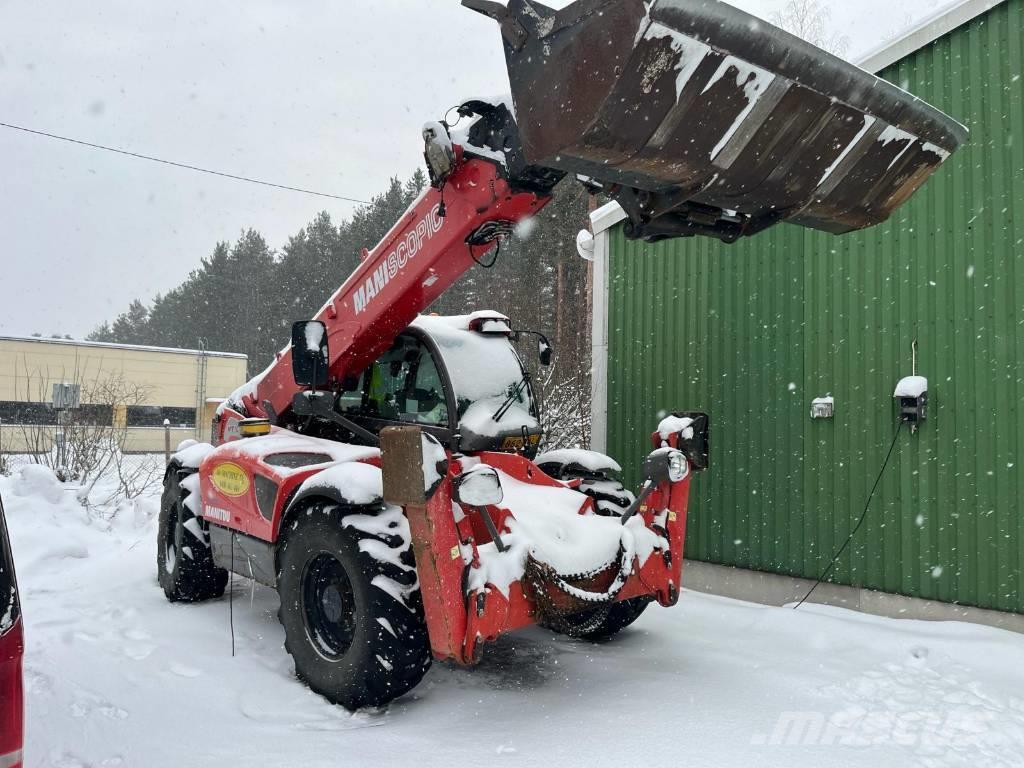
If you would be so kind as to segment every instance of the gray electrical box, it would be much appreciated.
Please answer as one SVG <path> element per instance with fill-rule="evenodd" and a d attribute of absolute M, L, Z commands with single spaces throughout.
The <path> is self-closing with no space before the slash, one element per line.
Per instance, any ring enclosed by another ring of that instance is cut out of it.
<path fill-rule="evenodd" d="M 814 398 L 811 404 L 811 419 L 832 419 L 834 416 L 834 398 L 830 396 Z"/>
<path fill-rule="evenodd" d="M 922 376 L 914 375 L 900 380 L 894 392 L 894 398 L 897 402 L 899 410 L 900 419 L 911 424 L 913 429 L 927 418 L 928 390 L 928 379 Z"/>
<path fill-rule="evenodd" d="M 80 408 L 80 392 L 81 388 L 79 384 L 75 384 L 64 382 L 62 383 L 53 383 L 52 407 L 57 410 L 68 410 Z"/>

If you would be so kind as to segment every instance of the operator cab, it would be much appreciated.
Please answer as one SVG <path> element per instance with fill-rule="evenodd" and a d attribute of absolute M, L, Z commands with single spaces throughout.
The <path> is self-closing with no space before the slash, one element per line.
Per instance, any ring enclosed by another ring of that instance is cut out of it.
<path fill-rule="evenodd" d="M 376 436 L 386 426 L 416 425 L 457 451 L 468 452 L 487 450 L 521 451 L 531 457 L 535 454 L 543 432 L 529 374 L 511 341 L 521 336 L 512 330 L 507 317 L 494 312 L 478 312 L 462 316 L 421 316 L 398 336 L 390 348 L 357 378 L 350 389 L 339 392 L 334 409 L 341 416 Z M 538 333 L 541 364 L 550 363 L 551 347 L 542 335 Z"/>

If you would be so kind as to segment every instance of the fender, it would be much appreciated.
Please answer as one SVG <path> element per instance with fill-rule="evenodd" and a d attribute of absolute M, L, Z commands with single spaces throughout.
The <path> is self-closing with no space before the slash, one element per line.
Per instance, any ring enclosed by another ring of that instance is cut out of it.
<path fill-rule="evenodd" d="M 287 526 L 297 512 L 311 499 L 324 499 L 346 508 L 384 508 L 383 493 L 380 483 L 381 472 L 379 467 L 374 464 L 362 462 L 349 462 L 331 466 L 307 476 L 285 503 L 277 533 L 277 543 L 287 533 Z M 367 493 L 366 485 L 375 481 L 376 485 L 372 493 Z M 364 487 L 357 488 L 353 487 L 353 479 Z"/>

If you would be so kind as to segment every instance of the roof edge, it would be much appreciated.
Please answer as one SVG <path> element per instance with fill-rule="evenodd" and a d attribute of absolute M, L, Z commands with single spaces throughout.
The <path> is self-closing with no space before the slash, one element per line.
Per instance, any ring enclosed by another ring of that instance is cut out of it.
<path fill-rule="evenodd" d="M 1005 2 L 1007 0 L 962 0 L 957 3 L 947 7 L 926 18 L 894 39 L 884 43 L 875 49 L 862 56 L 857 64 L 863 69 L 874 74 L 879 72 L 945 36 L 981 15 Z"/>
<path fill-rule="evenodd" d="M 177 354 L 185 354 L 193 356 L 200 356 L 241 359 L 248 359 L 247 354 L 214 351 L 176 348 L 169 348 L 154 346 L 122 344 L 106 342 L 81 341 L 77 340 L 14 336 L 0 335 L 0 341 L 24 342 L 50 344 L 92 348 L 103 348 L 127 351 L 138 351 Z"/>

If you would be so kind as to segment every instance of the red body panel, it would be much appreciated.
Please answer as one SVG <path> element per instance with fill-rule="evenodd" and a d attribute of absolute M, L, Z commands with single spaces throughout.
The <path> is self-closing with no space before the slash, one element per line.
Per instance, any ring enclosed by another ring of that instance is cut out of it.
<path fill-rule="evenodd" d="M 224 443 L 200 465 L 200 486 L 203 499 L 203 515 L 211 522 L 249 535 L 267 542 L 276 542 L 287 502 L 298 487 L 308 478 L 321 472 L 335 462 L 312 465 L 296 469 L 274 466 L 266 462 L 267 458 L 285 452 L 296 452 L 295 447 L 285 451 L 278 447 L 271 447 L 265 453 L 252 448 L 267 445 L 258 437 Z M 219 487 L 212 475 L 226 463 L 239 467 L 249 479 L 242 493 L 228 493 Z M 266 478 L 278 486 L 271 505 L 262 510 L 257 502 L 255 476 Z M 350 460 L 380 466 L 379 454 L 375 449 L 352 447 Z M 308 441 L 308 446 L 300 450 L 310 453 L 321 453 L 319 441 L 280 429 L 274 428 L 272 435 L 289 436 L 299 443 Z"/>
<path fill-rule="evenodd" d="M 334 383 L 358 374 L 390 346 L 395 338 L 423 310 L 474 265 L 473 254 L 479 259 L 491 246 L 477 246 L 472 255 L 465 238 L 488 221 L 517 222 L 541 210 L 551 197 L 513 191 L 494 161 L 463 157 L 462 148 L 455 146 L 459 164 L 441 192 L 431 187 L 416 201 L 314 318 L 326 324 L 330 351 L 330 378 Z M 292 377 L 290 349 L 279 356 L 259 382 L 255 394 L 242 398 L 249 416 L 267 416 L 264 400 L 280 415 L 288 410 L 297 387 Z M 443 202 L 445 215 L 439 215 Z"/>
<path fill-rule="evenodd" d="M 462 472 L 458 462 L 453 460 L 448 477 L 426 506 L 406 509 L 416 551 L 416 559 L 432 651 L 436 657 L 471 665 L 480 659 L 481 643 L 493 640 L 503 633 L 536 623 L 538 617 L 535 604 L 525 592 L 521 583 L 511 584 L 507 596 L 489 584 L 485 590 L 463 595 L 463 569 L 476 567 L 476 558 L 466 567 L 459 545 L 473 548 L 490 540 L 468 515 L 457 524 L 452 513 L 451 478 Z M 629 578 L 616 600 L 648 595 L 667 607 L 679 600 L 690 474 L 681 482 L 662 484 L 640 511 L 647 527 L 654 526 L 657 514 L 666 510 L 664 534 L 670 545 L 667 551 L 653 553 Z M 525 457 L 507 453 L 482 453 L 474 457 L 522 481 L 549 487 L 565 487 L 562 483 L 549 477 Z M 515 512 L 498 507 L 485 510 L 498 524 L 499 531 L 506 516 Z"/>
<path fill-rule="evenodd" d="M 19 618 L 8 632 L 0 637 L 0 765 L 4 768 L 20 768 L 23 742 L 23 692 L 22 675 L 23 637 L 22 624 Z"/>
<path fill-rule="evenodd" d="M 537 622 L 537 607 L 520 582 L 511 584 L 507 595 L 490 585 L 482 590 L 465 594 L 465 571 L 479 566 L 477 547 L 492 540 L 476 513 L 457 516 L 452 499 L 452 479 L 464 471 L 459 457 L 450 457 L 449 473 L 424 506 L 406 506 L 432 652 L 435 656 L 473 665 L 480 658 L 481 644 L 509 631 Z M 282 452 L 323 453 L 325 442 L 276 428 L 269 438 L 284 439 L 288 449 L 268 438 L 248 438 L 223 444 L 203 461 L 199 471 L 204 516 L 209 521 L 273 543 L 278 539 L 288 501 L 305 480 L 343 461 L 291 469 L 270 465 L 266 459 Z M 666 606 L 674 604 L 679 597 L 690 477 L 689 473 L 681 482 L 661 484 L 638 511 L 646 526 L 655 530 L 670 543 L 666 550 L 656 550 L 642 565 L 634 561 L 634 570 L 615 599 L 649 596 Z M 568 484 L 551 478 L 521 454 L 482 452 L 473 457 L 522 482 L 544 487 L 563 488 Z M 349 461 L 381 465 L 375 449 L 336 445 L 335 451 L 351 452 Z M 278 487 L 271 503 L 265 498 L 262 512 L 256 498 L 256 476 L 272 481 Z M 485 508 L 500 532 L 516 510 L 499 506 Z M 232 476 L 237 468 L 247 479 L 225 492 L 214 475 L 218 470 Z M 581 514 L 587 512 L 592 502 L 585 500 L 581 505 Z"/>

